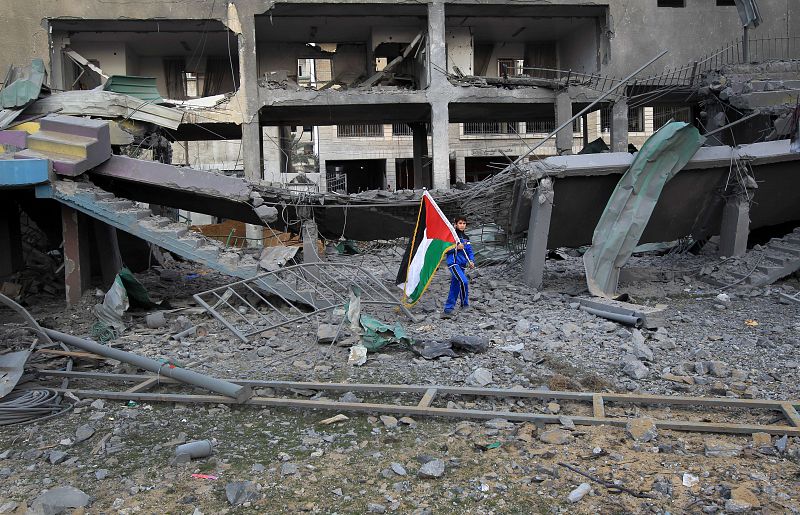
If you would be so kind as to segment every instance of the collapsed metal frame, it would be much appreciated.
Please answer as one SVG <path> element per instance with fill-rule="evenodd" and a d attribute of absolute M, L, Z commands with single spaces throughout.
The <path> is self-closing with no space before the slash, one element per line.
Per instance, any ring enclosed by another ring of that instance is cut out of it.
<path fill-rule="evenodd" d="M 385 305 L 398 307 L 414 322 L 414 317 L 398 298 L 368 271 L 357 265 L 339 263 L 319 262 L 294 265 L 195 294 L 194 299 L 215 318 L 244 342 L 249 342 L 250 338 L 266 331 L 302 320 L 310 321 L 315 314 L 348 305 L 351 288 L 359 288 L 361 305 Z M 270 296 L 278 297 L 285 306 L 285 310 L 271 300 Z M 295 297 L 303 301 L 292 301 L 286 296 L 287 289 Z M 258 304 L 266 306 L 265 310 L 257 309 Z"/>
<path fill-rule="evenodd" d="M 298 389 L 323 391 L 395 394 L 400 393 L 422 395 L 416 405 L 389 404 L 364 402 L 356 403 L 276 397 L 252 397 L 239 405 L 328 410 L 343 412 L 382 413 L 483 420 L 501 418 L 511 421 L 547 424 L 559 424 L 564 416 L 577 425 L 606 425 L 623 427 L 632 419 L 625 417 L 609 417 L 606 413 L 607 403 L 626 405 L 660 405 L 669 406 L 756 409 L 778 412 L 788 421 L 788 425 L 699 422 L 684 420 L 654 420 L 658 429 L 735 434 L 748 434 L 760 432 L 776 435 L 800 436 L 800 416 L 794 406 L 800 406 L 800 401 L 785 401 L 758 399 L 740 399 L 559 391 L 441 386 L 436 385 L 357 384 L 248 380 L 230 380 L 231 383 L 257 388 L 272 388 L 276 390 Z M 136 383 L 133 387 L 123 391 L 112 391 L 69 388 L 55 390 L 70 393 L 80 397 L 146 402 L 210 403 L 236 404 L 236 400 L 226 396 L 147 392 L 162 385 L 179 384 L 175 379 L 150 375 L 44 370 L 36 373 L 40 377 L 61 377 L 75 379 Z M 489 410 L 440 408 L 432 406 L 435 400 L 443 395 L 571 401 L 591 404 L 592 416 L 577 416 Z"/>

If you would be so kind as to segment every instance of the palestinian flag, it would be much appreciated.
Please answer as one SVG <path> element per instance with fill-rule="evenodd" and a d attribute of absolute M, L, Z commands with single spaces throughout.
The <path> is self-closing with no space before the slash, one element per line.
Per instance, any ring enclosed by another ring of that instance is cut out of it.
<path fill-rule="evenodd" d="M 428 192 L 424 191 L 421 202 L 416 227 L 409 246 L 406 250 L 398 272 L 397 283 L 404 291 L 403 303 L 409 306 L 415 304 L 420 298 L 430 283 L 440 263 L 446 252 L 455 246 L 458 239 L 455 230 Z"/>

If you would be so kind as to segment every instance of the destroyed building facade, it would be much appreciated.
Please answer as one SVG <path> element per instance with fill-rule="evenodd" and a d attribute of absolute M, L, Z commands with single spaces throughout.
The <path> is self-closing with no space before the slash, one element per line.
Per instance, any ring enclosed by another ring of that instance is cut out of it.
<path fill-rule="evenodd" d="M 136 5 L 99 2 L 64 3 L 40 1 L 14 5 L 9 16 L 15 20 L 0 37 L 6 50 L 0 60 L 1 69 L 37 56 L 46 62 L 51 86 L 57 90 L 86 89 L 99 85 L 97 76 L 69 54 L 74 52 L 109 75 L 151 76 L 164 97 L 177 100 L 236 92 L 233 97 L 169 134 L 177 142 L 172 161 L 196 167 L 243 171 L 248 178 L 287 184 L 301 171 L 322 191 L 434 187 L 482 179 L 509 156 L 513 159 L 593 99 L 649 56 L 668 48 L 670 53 L 640 75 L 655 79 L 628 102 L 619 97 L 575 123 L 536 151 L 540 157 L 573 153 L 601 136 L 615 152 L 641 145 L 646 137 L 670 118 L 689 121 L 699 116 L 696 100 L 662 89 L 685 82 L 693 62 L 697 72 L 705 61 L 741 39 L 741 23 L 733 1 L 630 2 L 613 0 L 603 3 L 569 0 L 558 2 L 426 2 L 411 4 L 375 1 L 356 3 L 235 1 L 208 5 L 204 2 Z M 751 51 L 761 61 L 796 55 L 800 5 L 776 0 L 760 2 L 762 25 L 750 33 Z"/>

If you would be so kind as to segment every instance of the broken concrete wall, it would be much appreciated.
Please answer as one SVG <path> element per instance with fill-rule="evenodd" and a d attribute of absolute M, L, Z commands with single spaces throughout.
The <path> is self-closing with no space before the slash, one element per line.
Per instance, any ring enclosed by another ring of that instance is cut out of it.
<path fill-rule="evenodd" d="M 595 19 L 584 20 L 576 19 L 570 22 L 576 24 L 575 28 L 569 32 L 568 37 L 563 37 L 557 41 L 558 69 L 584 73 L 596 73 L 600 68 L 598 43 L 600 38 L 598 23 Z"/>
<path fill-rule="evenodd" d="M 472 35 L 470 27 L 448 27 L 446 30 L 448 73 L 455 73 L 455 66 L 465 75 L 473 75 L 474 52 Z"/>
<path fill-rule="evenodd" d="M 128 69 L 129 60 L 128 55 L 129 50 L 124 42 L 104 41 L 79 41 L 81 42 L 71 42 L 70 47 L 89 61 L 97 61 L 97 66 L 102 69 L 105 74 L 109 76 L 114 75 L 135 75 L 137 70 Z"/>

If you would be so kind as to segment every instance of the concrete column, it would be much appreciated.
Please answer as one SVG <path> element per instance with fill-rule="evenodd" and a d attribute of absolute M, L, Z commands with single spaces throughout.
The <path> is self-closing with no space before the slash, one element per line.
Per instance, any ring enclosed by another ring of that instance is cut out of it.
<path fill-rule="evenodd" d="M 455 160 L 456 180 L 464 183 L 466 182 L 465 173 L 465 159 L 467 158 L 459 153 L 457 153 Z"/>
<path fill-rule="evenodd" d="M 545 178 L 540 181 L 532 201 L 529 225 L 528 230 L 523 272 L 523 279 L 526 284 L 537 289 L 541 288 L 543 280 L 543 273 L 547 251 L 547 244 L 554 197 L 553 185 L 551 179 Z"/>
<path fill-rule="evenodd" d="M 237 13 L 238 17 L 238 24 L 241 31 L 238 35 L 239 53 L 240 82 L 238 93 L 241 97 L 241 105 L 244 109 L 244 118 L 242 126 L 242 148 L 245 178 L 259 180 L 263 178 L 263 166 L 262 143 L 259 118 L 260 105 L 258 83 L 258 70 L 256 48 L 256 33 L 254 16 L 250 13 L 242 11 Z"/>
<path fill-rule="evenodd" d="M 387 187 L 395 192 L 397 183 L 396 178 L 396 160 L 394 156 L 386 158 L 385 173 L 385 182 Z"/>
<path fill-rule="evenodd" d="M 572 109 L 572 101 L 567 91 L 562 91 L 556 95 L 556 102 L 555 106 L 556 118 L 556 125 L 557 127 L 567 121 L 573 116 Z M 568 155 L 572 154 L 573 135 L 572 125 L 569 125 L 556 134 L 556 150 L 559 155 Z"/>
<path fill-rule="evenodd" d="M 750 222 L 749 213 L 749 202 L 745 195 L 737 195 L 727 199 L 723 211 L 720 229 L 720 235 L 719 252 L 720 256 L 733 257 L 744 255 L 746 253 Z"/>
<path fill-rule="evenodd" d="M 587 114 L 582 114 L 582 144 L 584 147 L 588 145 L 589 141 L 589 129 L 588 125 L 589 121 Z"/>
<path fill-rule="evenodd" d="M 0 203 L 0 277 L 11 275 L 20 269 L 23 264 L 22 246 L 19 213 L 16 203 L 7 199 L 3 199 Z"/>
<path fill-rule="evenodd" d="M 109 289 L 123 265 L 118 243 L 117 231 L 115 227 L 109 225 L 97 220 L 92 220 L 92 227 L 94 234 L 94 240 L 97 247 L 100 267 L 103 280 L 103 290 Z"/>
<path fill-rule="evenodd" d="M 51 35 L 52 46 L 51 51 L 50 82 L 52 88 L 58 90 L 64 90 L 68 89 L 64 79 L 64 57 L 63 50 L 65 45 L 66 33 L 59 31 L 54 31 Z"/>
<path fill-rule="evenodd" d="M 600 111 L 595 111 L 587 113 L 588 127 L 588 142 L 592 142 L 601 137 L 600 116 Z"/>
<path fill-rule="evenodd" d="M 236 24 L 240 30 L 238 34 L 240 81 L 238 94 L 242 97 L 240 104 L 244 109 L 242 128 L 242 154 L 245 177 L 251 180 L 262 180 L 264 176 L 263 151 L 263 141 L 259 116 L 261 106 L 258 84 L 258 69 L 255 20 L 254 14 L 248 10 L 237 11 L 237 4 L 228 3 L 228 16 L 237 16 Z M 263 230 L 262 226 L 246 225 L 246 236 L 254 240 L 248 240 L 248 246 L 260 246 Z"/>
<path fill-rule="evenodd" d="M 278 128 L 280 152 L 280 169 L 281 173 L 293 173 L 292 156 L 292 141 L 291 128 L 288 126 L 279 126 Z"/>
<path fill-rule="evenodd" d="M 611 123 L 611 146 L 612 152 L 628 152 L 628 107 L 627 98 L 623 97 L 613 104 L 612 108 Z"/>
<path fill-rule="evenodd" d="M 449 188 L 450 173 L 449 168 L 449 91 L 452 86 L 448 82 L 445 73 L 447 65 L 445 25 L 445 6 L 441 0 L 433 0 L 428 6 L 428 74 L 429 78 L 428 99 L 431 105 L 432 167 L 432 188 Z"/>
<path fill-rule="evenodd" d="M 655 130 L 654 123 L 654 111 L 653 107 L 644 107 L 644 130 L 648 135 L 652 134 Z"/>
<path fill-rule="evenodd" d="M 432 184 L 430 174 L 424 165 L 428 155 L 428 144 L 427 129 L 424 123 L 411 123 L 410 126 L 412 130 L 413 156 L 414 176 L 414 188 L 418 189 L 423 187 L 430 188 Z"/>
<path fill-rule="evenodd" d="M 62 222 L 66 299 L 68 306 L 75 306 L 79 301 L 84 291 L 90 287 L 91 279 L 90 245 L 89 232 L 89 221 L 85 215 L 67 206 L 62 206 Z"/>
<path fill-rule="evenodd" d="M 308 219 L 307 221 L 303 222 L 302 229 L 303 253 L 303 263 L 306 264 L 318 263 L 324 260 L 321 257 L 318 252 L 318 231 L 316 223 Z M 316 277 L 318 277 L 318 272 L 317 267 L 311 267 L 308 271 Z"/>

